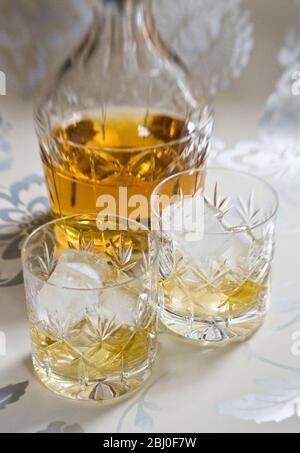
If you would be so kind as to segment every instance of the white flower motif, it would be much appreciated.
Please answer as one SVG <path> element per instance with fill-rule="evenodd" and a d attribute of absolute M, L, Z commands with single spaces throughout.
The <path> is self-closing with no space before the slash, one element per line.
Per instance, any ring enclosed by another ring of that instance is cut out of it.
<path fill-rule="evenodd" d="M 187 66 L 193 69 L 193 75 L 200 75 L 214 95 L 218 87 L 225 88 L 231 80 L 239 78 L 243 69 L 248 65 L 253 46 L 253 26 L 250 20 L 249 12 L 242 8 L 240 0 L 182 0 L 177 0 L 175 9 L 173 4 L 175 0 L 158 0 L 154 5 L 157 22 L 164 38 L 177 53 Z"/>
<path fill-rule="evenodd" d="M 6 73 L 9 86 L 11 91 L 16 92 L 24 96 L 30 96 L 39 85 L 47 76 L 56 62 L 57 56 L 64 56 L 65 51 L 77 41 L 90 20 L 91 10 L 88 6 L 87 0 L 64 0 L 63 8 L 61 0 L 22 0 L 1 0 L 0 31 L 0 68 Z"/>
<path fill-rule="evenodd" d="M 243 420 L 251 420 L 257 423 L 274 422 L 281 422 L 294 416 L 300 417 L 300 380 L 262 380 L 257 382 L 257 386 L 260 393 L 247 395 L 240 399 L 230 401 L 223 403 L 219 406 L 219 413 L 222 415 L 231 416 Z"/>
<path fill-rule="evenodd" d="M 270 178 L 275 186 L 280 187 L 280 194 L 294 204 L 299 204 L 300 174 L 300 124 L 299 120 L 300 102 L 300 97 L 292 95 L 292 75 L 296 68 L 300 53 L 300 39 L 296 38 L 295 33 L 291 32 L 287 34 L 285 45 L 279 54 L 279 62 L 285 69 L 274 91 L 268 99 L 263 115 L 259 123 L 259 139 L 240 141 L 234 148 L 226 150 L 225 145 L 216 139 L 215 150 L 210 159 L 217 165 L 254 173 L 265 178 Z"/>
<path fill-rule="evenodd" d="M 13 286 L 23 282 L 20 258 L 21 248 L 28 235 L 42 224 L 49 220 L 49 211 L 48 202 L 46 195 L 43 178 L 37 175 L 31 175 L 21 180 L 14 182 L 9 188 L 5 189 L 0 188 L 0 256 L 1 270 L 7 273 L 3 275 L 0 270 L 0 286 Z M 10 262 L 13 268 L 11 269 Z"/>

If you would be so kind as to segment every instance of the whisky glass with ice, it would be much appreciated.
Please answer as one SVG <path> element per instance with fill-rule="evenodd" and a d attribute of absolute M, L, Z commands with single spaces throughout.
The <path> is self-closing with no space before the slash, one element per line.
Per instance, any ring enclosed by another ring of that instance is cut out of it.
<path fill-rule="evenodd" d="M 157 327 L 158 244 L 151 232 L 140 224 L 122 218 L 103 218 L 94 214 L 85 214 L 56 220 L 38 229 L 27 239 L 22 252 L 25 284 L 32 342 L 34 368 L 41 381 L 51 390 L 60 395 L 79 400 L 111 401 L 135 391 L 151 374 L 156 353 Z"/>
<path fill-rule="evenodd" d="M 270 281 L 275 239 L 275 222 L 278 209 L 278 198 L 273 189 L 264 181 L 248 174 L 226 169 L 210 169 L 184 172 L 166 179 L 154 191 L 152 197 L 152 226 L 158 233 L 161 241 L 160 264 L 160 277 L 164 298 L 161 320 L 172 331 L 202 345 L 223 345 L 231 342 L 244 340 L 254 333 L 263 323 L 270 302 Z"/>

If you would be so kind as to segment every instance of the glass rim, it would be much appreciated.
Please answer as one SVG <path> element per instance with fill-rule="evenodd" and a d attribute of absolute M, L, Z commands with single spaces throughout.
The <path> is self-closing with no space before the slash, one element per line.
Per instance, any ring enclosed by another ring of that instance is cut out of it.
<path fill-rule="evenodd" d="M 121 288 L 140 279 L 151 269 L 153 265 L 157 264 L 159 259 L 159 242 L 155 233 L 140 223 L 121 216 L 108 216 L 109 220 L 114 219 L 120 219 L 140 227 L 155 243 L 155 255 L 150 264 L 149 269 L 141 271 L 137 276 L 130 278 L 124 282 L 91 288 L 76 288 L 58 285 L 44 280 L 30 270 L 27 264 L 26 254 L 28 246 L 32 240 L 38 233 L 51 226 L 67 220 L 88 216 L 93 216 L 98 217 L 99 213 L 92 212 L 94 213 L 81 213 L 54 219 L 42 225 L 32 232 L 26 239 L 22 246 L 21 252 L 22 268 L 30 273 L 31 277 L 52 287 L 71 291 L 84 292 L 103 291 L 109 289 Z"/>
<path fill-rule="evenodd" d="M 80 149 L 85 149 L 93 151 L 102 151 L 111 153 L 130 152 L 137 152 L 150 151 L 154 149 L 160 149 L 170 147 L 187 143 L 193 140 L 202 133 L 202 129 L 206 127 L 212 119 L 214 110 L 211 102 L 210 102 L 205 99 L 204 105 L 198 110 L 202 112 L 206 109 L 209 109 L 207 118 L 200 120 L 200 123 L 196 130 L 177 139 L 166 142 L 161 144 L 145 146 L 146 147 L 106 147 L 85 145 L 68 140 L 61 139 L 53 134 L 53 130 L 45 125 L 42 119 L 43 115 L 41 107 L 39 106 L 35 109 L 34 116 L 36 127 L 50 138 L 51 141 L 57 142 L 61 145 L 66 145 Z M 193 110 L 197 112 L 197 109 Z"/>
<path fill-rule="evenodd" d="M 154 189 L 151 194 L 151 216 L 154 215 L 158 220 L 161 216 L 153 206 L 153 197 L 157 196 L 160 189 L 166 184 L 176 178 L 183 176 L 191 176 L 196 173 L 209 175 L 207 174 L 211 171 L 226 172 L 234 174 L 241 176 L 246 176 L 251 179 L 255 180 L 264 186 L 272 195 L 274 199 L 274 209 L 272 209 L 272 213 L 265 219 L 247 230 L 249 231 L 253 231 L 263 226 L 269 222 L 277 215 L 280 205 L 278 193 L 270 183 L 264 179 L 248 172 L 224 167 L 207 167 L 199 169 L 187 170 L 170 176 L 159 183 Z M 205 232 L 204 230 L 203 236 L 223 236 L 243 234 L 246 232 L 241 230 L 240 231 L 216 232 Z"/>

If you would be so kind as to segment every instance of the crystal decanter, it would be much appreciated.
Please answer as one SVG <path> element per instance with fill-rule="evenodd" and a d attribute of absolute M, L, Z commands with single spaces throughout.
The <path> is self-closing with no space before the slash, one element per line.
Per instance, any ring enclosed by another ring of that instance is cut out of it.
<path fill-rule="evenodd" d="M 137 206 L 140 195 L 149 200 L 151 192 L 161 180 L 178 172 L 204 166 L 208 155 L 213 123 L 212 109 L 200 81 L 192 78 L 180 60 L 163 42 L 156 28 L 152 13 L 150 0 L 96 0 L 94 4 L 93 22 L 81 43 L 61 68 L 53 86 L 40 102 L 36 114 L 36 120 L 42 158 L 52 211 L 55 216 L 63 216 L 77 213 L 92 212 L 107 206 L 106 200 L 115 200 L 109 207 L 116 210 L 118 215 L 130 215 Z M 145 208 L 140 217 L 149 217 L 149 210 Z"/>

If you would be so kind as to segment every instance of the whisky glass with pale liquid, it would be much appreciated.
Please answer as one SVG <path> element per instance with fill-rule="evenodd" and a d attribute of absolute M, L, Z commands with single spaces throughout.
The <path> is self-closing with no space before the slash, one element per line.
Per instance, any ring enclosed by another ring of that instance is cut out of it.
<path fill-rule="evenodd" d="M 108 402 L 137 390 L 150 376 L 155 358 L 157 339 L 157 324 L 158 244 L 152 234 L 139 224 L 118 218 L 101 218 L 93 214 L 85 214 L 53 221 L 34 232 L 25 243 L 22 254 L 27 301 L 31 332 L 34 368 L 39 378 L 48 389 L 62 396 L 75 399 Z"/>
<path fill-rule="evenodd" d="M 148 201 L 148 207 L 139 216 L 146 220 L 150 218 L 150 194 L 159 182 L 172 174 L 189 169 L 203 167 L 208 155 L 213 122 L 212 108 L 199 79 L 192 81 L 180 61 L 162 42 L 152 17 L 150 0 L 96 0 L 93 21 L 82 43 L 61 69 L 54 85 L 40 101 L 36 113 L 36 123 L 51 209 L 55 217 L 106 210 L 111 215 L 129 216 L 139 207 L 135 196 L 144 195 Z M 100 199 L 103 195 L 114 201 L 108 206 Z M 120 187 L 127 189 L 120 197 Z"/>
<path fill-rule="evenodd" d="M 160 264 L 160 278 L 164 301 L 160 319 L 166 327 L 173 332 L 202 345 L 224 345 L 231 342 L 245 340 L 262 325 L 269 305 L 271 268 L 274 248 L 275 221 L 278 208 L 278 198 L 273 189 L 264 181 L 248 174 L 224 169 L 210 169 L 204 170 L 185 172 L 167 179 L 154 190 L 152 197 L 152 226 L 158 233 L 161 241 Z"/>

